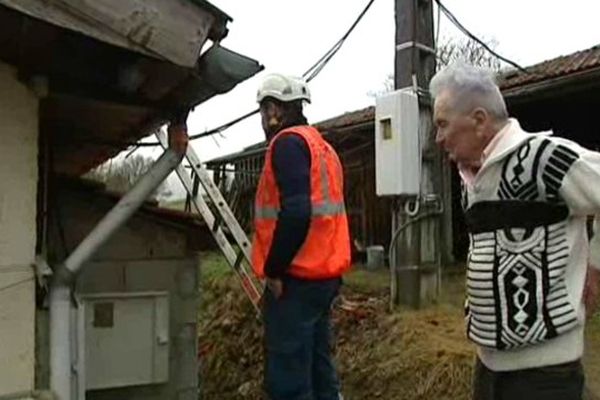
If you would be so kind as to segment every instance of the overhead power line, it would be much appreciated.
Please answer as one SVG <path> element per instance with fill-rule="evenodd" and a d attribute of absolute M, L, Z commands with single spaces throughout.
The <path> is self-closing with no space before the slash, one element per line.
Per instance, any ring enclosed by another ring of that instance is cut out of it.
<path fill-rule="evenodd" d="M 441 8 L 438 4 L 437 11 L 437 24 L 435 38 L 434 44 L 436 52 L 437 52 L 438 47 L 441 24 Z"/>
<path fill-rule="evenodd" d="M 523 72 L 528 73 L 528 71 L 524 68 L 515 62 L 499 54 L 489 47 L 484 41 L 479 38 L 474 34 L 467 29 L 443 3 L 439 0 L 435 0 L 438 6 L 449 20 L 464 34 L 481 45 L 485 50 L 499 59 L 509 64 Z"/>
<path fill-rule="evenodd" d="M 0 292 L 2 292 L 6 291 L 10 289 L 18 286 L 31 281 L 35 279 L 35 277 L 29 277 L 0 287 Z"/>
<path fill-rule="evenodd" d="M 303 77 L 309 82 L 316 77 L 339 50 L 355 28 L 362 19 L 374 2 L 374 0 L 370 0 L 362 11 L 358 16 L 354 22 L 347 31 L 324 55 L 303 74 Z"/>
<path fill-rule="evenodd" d="M 192 135 L 189 136 L 190 140 L 194 140 L 200 138 L 220 133 L 226 130 L 240 122 L 258 113 L 259 109 L 254 110 L 234 119 L 233 120 L 222 125 L 216 128 L 214 128 L 208 131 Z"/>
<path fill-rule="evenodd" d="M 373 4 L 375 0 L 370 0 L 350 27 L 339 40 L 302 75 L 308 82 L 314 79 L 324 68 L 341 48 L 344 43 Z M 201 133 L 190 135 L 188 139 L 193 140 L 209 136 L 220 133 L 256 114 L 259 113 L 259 109 L 255 109 L 220 126 Z M 94 141 L 95 143 L 117 147 L 125 146 L 146 147 L 155 147 L 161 144 L 158 142 L 138 142 Z"/>
<path fill-rule="evenodd" d="M 312 81 L 324 68 L 341 48 L 347 39 L 372 5 L 375 0 L 370 0 L 358 16 L 350 27 L 338 41 L 320 58 L 309 68 L 301 75 L 309 82 Z M 226 130 L 240 122 L 258 113 L 260 109 L 256 109 L 218 127 L 202 133 L 191 135 L 189 140 L 192 140 L 220 133 Z"/>

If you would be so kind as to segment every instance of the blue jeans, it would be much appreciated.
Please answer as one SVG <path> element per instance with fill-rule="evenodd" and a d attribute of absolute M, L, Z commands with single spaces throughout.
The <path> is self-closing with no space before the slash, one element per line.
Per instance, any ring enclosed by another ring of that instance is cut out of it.
<path fill-rule="evenodd" d="M 332 336 L 330 316 L 332 302 L 338 294 L 341 283 L 339 278 L 329 280 L 309 281 L 285 277 L 283 295 L 277 300 L 267 288 L 265 295 L 264 312 L 266 351 L 265 380 L 266 392 L 271 400 L 340 400 L 340 385 L 331 354 L 331 342 Z"/>

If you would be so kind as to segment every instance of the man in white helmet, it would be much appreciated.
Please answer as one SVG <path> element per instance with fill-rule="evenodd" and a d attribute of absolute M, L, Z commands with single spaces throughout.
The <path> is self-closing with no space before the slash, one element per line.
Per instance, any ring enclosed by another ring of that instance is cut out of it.
<path fill-rule="evenodd" d="M 315 128 L 309 126 L 302 110 L 304 101 L 310 102 L 310 93 L 303 79 L 273 74 L 266 77 L 258 91 L 262 125 L 269 143 L 264 167 L 257 190 L 254 220 L 255 230 L 252 253 L 253 267 L 257 275 L 267 281 L 264 308 L 266 355 L 265 388 L 271 400 L 340 400 L 340 386 L 331 355 L 331 339 L 330 316 L 331 305 L 340 288 L 342 274 L 350 267 L 350 249 L 348 228 L 343 199 L 343 169 L 336 153 Z"/>

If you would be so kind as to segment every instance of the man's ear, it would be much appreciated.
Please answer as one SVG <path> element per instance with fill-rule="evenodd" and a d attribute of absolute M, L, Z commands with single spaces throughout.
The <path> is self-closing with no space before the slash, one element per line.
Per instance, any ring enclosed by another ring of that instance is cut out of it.
<path fill-rule="evenodd" d="M 474 120 L 477 126 L 478 127 L 482 127 L 486 122 L 489 118 L 489 113 L 483 108 L 480 107 L 476 108 L 472 111 L 471 116 Z"/>
<path fill-rule="evenodd" d="M 487 129 L 487 124 L 489 121 L 490 116 L 488 112 L 484 108 L 478 107 L 472 111 L 471 116 L 475 126 L 474 126 L 476 134 L 479 136 L 484 136 Z"/>

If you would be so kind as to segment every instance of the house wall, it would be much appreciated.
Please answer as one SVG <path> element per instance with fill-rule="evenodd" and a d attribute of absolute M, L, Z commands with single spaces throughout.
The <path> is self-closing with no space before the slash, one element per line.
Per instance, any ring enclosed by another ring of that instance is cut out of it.
<path fill-rule="evenodd" d="M 32 265 L 35 257 L 38 159 L 38 100 L 33 92 L 17 80 L 16 70 L 6 64 L 0 63 L 0 144 L 0 181 L 3 185 L 0 189 L 0 372 L 0 395 L 20 391 L 33 390 L 34 378 L 35 287 Z"/>
<path fill-rule="evenodd" d="M 198 302 L 197 279 L 197 260 L 193 258 L 183 259 L 172 258 L 168 259 L 152 259 L 133 261 L 106 261 L 92 263 L 79 280 L 77 291 L 79 295 L 109 293 L 115 292 L 126 293 L 161 291 L 169 291 L 170 316 L 169 327 L 170 331 L 169 382 L 165 384 L 148 385 L 104 390 L 88 391 L 86 398 L 90 400 L 144 399 L 155 400 L 196 400 L 198 396 L 197 341 L 197 322 Z"/>
<path fill-rule="evenodd" d="M 198 254 L 190 250 L 189 231 L 177 225 L 137 213 L 105 244 L 85 267 L 77 281 L 76 290 L 77 297 L 93 294 L 120 293 L 132 293 L 165 291 L 169 293 L 169 346 L 169 379 L 168 383 L 89 391 L 85 397 L 89 400 L 145 399 L 152 400 L 194 400 L 198 399 L 197 318 L 199 293 L 198 288 Z M 72 251 L 108 211 L 114 202 L 96 194 L 69 191 L 58 193 L 50 221 L 49 248 L 56 262 Z M 39 364 L 40 375 L 44 377 L 37 384 L 43 387 L 48 376 L 46 355 Z M 44 346 L 44 335 L 40 335 L 37 345 Z"/>

